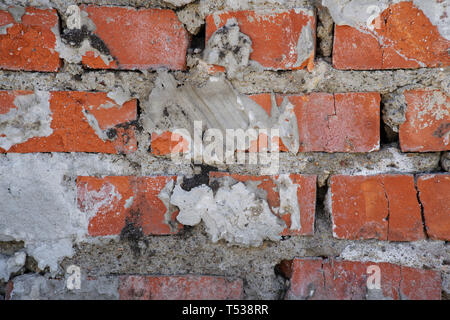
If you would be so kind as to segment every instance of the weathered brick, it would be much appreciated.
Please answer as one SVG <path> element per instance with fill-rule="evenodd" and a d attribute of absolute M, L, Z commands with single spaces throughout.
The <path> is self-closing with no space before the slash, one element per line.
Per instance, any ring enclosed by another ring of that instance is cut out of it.
<path fill-rule="evenodd" d="M 432 67 L 442 67 L 450 65 L 450 58 L 447 52 L 450 42 L 440 35 L 437 27 L 432 24 L 422 11 L 415 7 L 411 1 L 405 1 L 398 3 L 392 4 L 377 17 L 374 30 L 370 31 L 365 25 L 359 30 L 353 27 L 345 25 L 335 25 L 333 52 L 333 66 L 338 69 L 359 69 L 363 70 Z"/>
<path fill-rule="evenodd" d="M 420 90 L 415 90 L 405 91 L 404 95 L 407 107 L 405 115 L 406 121 L 399 126 L 399 134 L 400 144 L 402 151 L 426 152 L 433 151 L 443 151 L 450 150 L 450 97 L 440 90 L 429 90 L 424 89 Z"/>
<path fill-rule="evenodd" d="M 286 212 L 283 214 L 273 211 L 277 215 L 287 224 L 281 235 L 314 235 L 314 228 L 316 189 L 316 176 L 312 175 L 308 175 L 290 174 L 289 177 L 294 184 L 298 185 L 297 190 L 297 195 L 300 211 L 300 215 L 299 219 L 300 223 L 300 228 L 296 229 L 292 227 L 291 221 L 293 212 Z M 280 193 L 277 189 L 276 179 L 280 176 L 256 176 L 232 174 L 221 172 L 210 172 L 210 180 L 222 177 L 229 176 L 239 182 L 254 181 L 259 182 L 258 187 L 267 193 L 267 200 L 269 207 L 273 210 L 280 207 Z"/>
<path fill-rule="evenodd" d="M 379 128 L 380 118 L 380 93 L 339 93 L 335 94 L 321 93 L 312 93 L 307 95 L 288 95 L 289 102 L 293 104 L 298 123 L 300 152 L 322 151 L 327 152 L 367 152 L 374 151 L 379 149 L 380 132 Z M 271 99 L 270 94 L 258 94 L 249 96 L 270 114 L 271 106 Z M 278 106 L 283 101 L 284 95 L 277 95 L 276 99 Z M 280 151 L 286 151 L 285 147 L 281 144 Z"/>
<path fill-rule="evenodd" d="M 31 7 L 27 7 L 19 22 L 16 21 L 11 13 L 6 10 L 0 10 L 0 26 L 4 31 L 0 33 L 0 68 L 10 70 L 19 70 L 49 72 L 55 72 L 61 67 L 61 63 L 58 52 L 55 51 L 56 41 L 56 37 L 52 30 L 58 31 L 58 16 L 55 9 L 40 9 Z"/>
<path fill-rule="evenodd" d="M 90 68 L 99 69 L 152 69 L 163 67 L 175 70 L 185 70 L 186 54 L 189 43 L 189 36 L 183 25 L 178 19 L 174 11 L 163 9 L 138 9 L 122 7 L 90 6 L 81 6 L 82 10 L 88 14 L 88 18 L 93 22 L 96 28 L 94 32 L 105 44 L 114 60 L 108 65 L 104 62 L 91 51 L 87 51 L 82 60 L 83 64 Z"/>
<path fill-rule="evenodd" d="M 291 10 L 279 12 L 269 12 L 265 13 L 252 11 L 240 11 L 215 13 L 206 17 L 206 42 L 210 38 L 215 31 L 225 25 L 228 19 L 235 18 L 239 25 L 240 31 L 250 37 L 253 50 L 250 55 L 250 59 L 257 62 L 266 69 L 286 70 L 307 68 L 312 70 L 314 61 L 315 35 L 315 26 L 316 22 L 314 14 L 307 10 Z M 304 57 L 302 52 L 311 48 L 310 54 Z M 305 36 L 309 31 L 311 37 Z M 301 36 L 303 31 L 304 39 Z"/>
<path fill-rule="evenodd" d="M 418 177 L 417 182 L 417 187 L 419 192 L 419 196 L 423 209 L 424 218 L 426 225 L 427 233 L 430 238 L 435 239 L 450 241 L 450 174 L 426 174 Z"/>
<path fill-rule="evenodd" d="M 291 261 L 284 261 L 281 271 L 290 279 L 290 286 L 285 298 L 295 300 L 301 299 L 322 300 L 356 300 L 373 299 L 416 300 L 420 299 L 441 300 L 441 282 L 439 273 L 432 270 L 423 270 L 386 263 L 382 263 L 351 261 L 326 260 L 314 258 L 298 258 Z M 378 267 L 380 272 L 380 289 L 367 288 L 368 276 L 375 274 L 367 267 L 371 266 Z"/>
<path fill-rule="evenodd" d="M 20 143 L 13 144 L 8 150 L 0 148 L 0 153 L 9 152 L 23 153 L 36 152 L 89 152 L 112 153 L 127 153 L 135 151 L 137 147 L 134 127 L 131 123 L 137 119 L 137 101 L 133 99 L 120 105 L 108 97 L 106 93 L 63 91 L 57 91 L 46 93 L 35 93 L 31 91 L 0 91 L 0 120 L 6 123 L 0 132 L 0 143 L 3 139 L 13 139 L 18 135 L 26 135 L 28 130 L 44 125 L 37 115 L 45 113 L 42 117 L 49 117 L 51 123 L 47 129 L 49 134 L 33 136 L 22 142 L 25 138 L 19 139 Z"/>
<path fill-rule="evenodd" d="M 417 198 L 413 175 L 386 175 L 364 176 L 344 176 L 338 175 L 331 177 L 329 206 L 332 214 L 334 237 L 342 239 L 369 239 L 373 238 L 381 240 L 400 241 L 412 241 L 424 238 L 423 225 L 420 205 Z"/>
<path fill-rule="evenodd" d="M 185 276 L 124 276 L 120 278 L 119 289 L 120 299 L 125 300 L 225 300 L 235 300 L 243 298 L 243 284 L 241 279 L 231 281 L 223 277 L 211 276 L 205 276 L 187 275 Z"/>
<path fill-rule="evenodd" d="M 77 196 L 79 208 L 90 217 L 88 231 L 89 236 L 100 236 L 124 234 L 131 233 L 149 235 L 161 235 L 174 234 L 180 231 L 182 226 L 175 221 L 178 210 L 169 204 L 169 197 L 171 190 L 166 191 L 165 187 L 170 183 L 175 183 L 176 177 L 163 176 L 147 177 L 119 176 L 111 176 L 100 178 L 83 176 L 77 178 Z"/>
<path fill-rule="evenodd" d="M 436 272 L 432 270 L 423 270 L 407 267 L 401 266 L 401 275 L 400 292 L 402 299 L 413 300 L 441 300 L 441 289 L 442 283 L 441 276 Z"/>

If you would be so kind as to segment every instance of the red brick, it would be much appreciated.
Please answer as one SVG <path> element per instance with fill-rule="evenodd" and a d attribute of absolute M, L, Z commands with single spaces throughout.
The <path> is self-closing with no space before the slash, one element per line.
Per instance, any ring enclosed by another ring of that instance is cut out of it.
<path fill-rule="evenodd" d="M 88 231 L 89 236 L 98 236 L 117 235 L 124 231 L 135 229 L 139 230 L 145 235 L 161 235 L 174 234 L 180 231 L 182 226 L 175 221 L 178 211 L 171 206 L 167 207 L 159 195 L 165 186 L 171 181 L 175 182 L 176 177 L 159 176 L 153 177 L 111 176 L 103 178 L 87 177 L 77 177 L 77 196 L 79 209 L 90 216 Z"/>
<path fill-rule="evenodd" d="M 20 22 L 16 22 L 11 14 L 5 10 L 0 10 L 0 27 L 11 26 L 6 28 L 6 34 L 0 34 L 0 68 L 10 70 L 19 70 L 49 72 L 53 72 L 58 71 L 61 66 L 59 55 L 55 50 L 56 42 L 56 37 L 52 30 L 58 30 L 58 16 L 55 9 L 39 9 L 27 6 Z"/>
<path fill-rule="evenodd" d="M 430 238 L 435 239 L 450 241 L 450 174 L 428 174 L 420 176 L 417 180 L 417 187 L 419 191 L 419 196 L 423 209 L 424 218 L 426 225 L 427 233 Z"/>
<path fill-rule="evenodd" d="M 231 281 L 223 277 L 186 275 L 187 276 L 123 276 L 120 278 L 119 291 L 120 300 L 215 300 L 237 300 L 243 298 L 243 285 L 242 280 L 237 280 Z"/>
<path fill-rule="evenodd" d="M 373 31 L 363 27 L 364 32 L 345 25 L 336 25 L 335 30 L 333 52 L 333 66 L 338 69 L 358 69 L 363 70 L 408 68 L 431 67 L 442 67 L 450 65 L 450 58 L 447 51 L 450 42 L 441 36 L 436 26 L 432 24 L 422 11 L 415 7 L 412 2 L 404 1 L 390 6 L 380 14 L 377 19 L 378 23 Z"/>
<path fill-rule="evenodd" d="M 289 102 L 293 104 L 298 124 L 300 145 L 299 152 L 311 152 L 315 151 L 334 152 L 368 152 L 378 150 L 380 135 L 379 127 L 380 119 L 380 93 L 339 93 L 335 94 L 321 93 L 313 93 L 306 95 L 288 95 Z M 249 96 L 270 114 L 271 104 L 270 94 L 259 94 Z M 282 102 L 284 95 L 277 95 L 276 99 L 278 106 Z M 281 144 L 280 151 L 286 151 L 285 147 Z"/>
<path fill-rule="evenodd" d="M 358 239 L 369 239 L 373 238 L 381 240 L 400 241 L 411 241 L 424 239 L 423 224 L 421 216 L 421 209 L 417 199 L 417 194 L 414 183 L 414 177 L 410 175 L 386 175 L 364 176 L 342 176 L 338 175 L 331 178 L 331 208 L 333 224 L 333 233 L 336 238 L 357 240 Z"/>
<path fill-rule="evenodd" d="M 259 13 L 254 11 L 242 11 L 215 13 L 206 17 L 206 42 L 210 38 L 215 31 L 225 25 L 228 19 L 235 18 L 239 25 L 240 31 L 250 37 L 253 51 L 250 55 L 250 59 L 256 61 L 265 68 L 270 69 L 288 70 L 292 69 L 313 68 L 314 58 L 314 51 L 306 61 L 297 62 L 297 43 L 303 29 L 309 25 L 313 33 L 313 39 L 315 39 L 315 16 L 310 14 L 306 11 L 289 10 L 282 12 Z M 311 46 L 315 47 L 315 40 L 313 40 Z"/>
<path fill-rule="evenodd" d="M 34 137 L 22 143 L 16 144 L 8 150 L 0 149 L 0 153 L 9 152 L 23 153 L 36 152 L 89 152 L 112 153 L 128 153 L 137 150 L 134 127 L 129 123 L 137 119 L 137 103 L 134 99 L 119 105 L 109 98 L 106 93 L 63 91 L 50 92 L 49 103 L 52 120 L 51 124 L 52 134 L 46 137 Z M 0 91 L 0 117 L 16 107 L 13 100 L 18 96 L 33 94 L 33 91 Z M 102 140 L 88 122 L 84 112 L 92 115 L 97 120 L 99 128 L 104 132 L 108 130 L 115 130 L 116 136 L 110 140 Z"/>
<path fill-rule="evenodd" d="M 107 65 L 89 50 L 82 60 L 83 64 L 90 68 L 99 69 L 146 69 L 164 67 L 174 70 L 185 70 L 186 54 L 189 43 L 189 36 L 183 25 L 178 19 L 174 11 L 163 9 L 138 9 L 121 7 L 91 6 L 81 6 L 82 10 L 88 13 L 88 17 L 96 26 L 94 33 L 105 43 L 115 61 Z"/>
<path fill-rule="evenodd" d="M 433 151 L 443 151 L 450 150 L 450 98 L 444 92 L 437 90 L 412 90 L 410 91 L 405 91 L 404 95 L 407 107 L 405 116 L 406 120 L 399 128 L 399 132 L 400 144 L 402 151 L 426 152 Z"/>
<path fill-rule="evenodd" d="M 274 213 L 284 220 L 287 226 L 283 231 L 281 235 L 314 235 L 314 229 L 315 206 L 316 194 L 316 175 L 307 175 L 291 174 L 289 176 L 293 183 L 298 185 L 298 189 L 297 194 L 300 211 L 300 229 L 294 230 L 290 229 L 291 225 L 291 215 L 289 214 L 279 215 Z M 261 183 L 257 187 L 267 192 L 267 201 L 271 209 L 280 207 L 280 195 L 277 190 L 276 179 L 280 176 L 255 176 L 232 174 L 221 172 L 210 172 L 210 179 L 218 178 L 226 176 L 230 176 L 237 181 L 243 182 L 248 181 L 257 181 Z"/>
<path fill-rule="evenodd" d="M 403 299 L 419 300 L 418 299 L 441 300 L 441 282 L 439 273 L 432 270 L 424 270 L 400 266 L 388 263 L 382 263 L 350 261 L 325 260 L 314 258 L 298 258 L 286 263 L 291 265 L 284 268 L 285 274 L 290 280 L 290 286 L 285 298 L 295 300 L 301 299 L 320 300 L 363 300 L 368 298 L 367 279 L 374 271 L 367 270 L 369 266 L 377 266 L 380 270 L 380 286 L 382 295 L 376 298 L 392 299 L 396 300 Z"/>

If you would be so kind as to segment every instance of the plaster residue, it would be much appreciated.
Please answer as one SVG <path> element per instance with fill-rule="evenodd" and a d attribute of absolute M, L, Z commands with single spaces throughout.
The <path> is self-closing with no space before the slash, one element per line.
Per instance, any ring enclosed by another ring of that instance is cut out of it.
<path fill-rule="evenodd" d="M 297 55 L 297 60 L 293 67 L 299 67 L 314 54 L 314 36 L 311 24 L 311 22 L 307 22 L 309 23 L 303 27 L 298 40 L 296 49 Z M 285 67 L 290 67 L 289 65 Z"/>
<path fill-rule="evenodd" d="M 0 147 L 8 151 L 12 146 L 26 141 L 34 137 L 47 137 L 53 133 L 53 129 L 51 128 L 52 114 L 49 101 L 50 97 L 50 93 L 45 91 L 36 91 L 32 94 L 24 95 L 18 95 L 14 100 L 14 104 L 17 108 L 11 108 L 8 113 L 0 114 Z"/>
<path fill-rule="evenodd" d="M 126 102 L 132 99 L 131 94 L 129 91 L 121 87 L 119 87 L 107 93 L 107 97 L 113 100 L 114 100 L 117 105 L 121 106 Z"/>
<path fill-rule="evenodd" d="M 378 43 L 380 56 L 378 61 L 383 69 L 392 68 L 392 52 L 406 62 L 408 67 L 434 67 L 448 64 L 448 54 L 447 49 L 450 38 L 448 25 L 450 21 L 448 17 L 447 7 L 448 3 L 439 0 L 413 1 L 400 1 L 394 0 L 372 1 L 355 0 L 347 1 L 334 1 L 324 0 L 323 2 L 328 8 L 333 18 L 338 25 L 348 25 L 376 39 Z M 408 25 L 410 19 L 414 22 Z"/>
<path fill-rule="evenodd" d="M 91 127 L 95 132 L 98 137 L 104 141 L 108 140 L 108 137 L 106 132 L 100 128 L 100 126 L 97 119 L 96 118 L 93 114 L 89 113 L 89 111 L 84 108 L 83 108 L 82 112 L 85 117 L 87 121 Z"/>
<path fill-rule="evenodd" d="M 180 180 L 175 187 L 170 202 L 181 210 L 176 219 L 184 225 L 195 225 L 203 221 L 206 229 L 213 242 L 223 239 L 230 243 L 248 246 L 260 246 L 265 239 L 275 241 L 280 239 L 280 234 L 285 227 L 284 222 L 272 213 L 266 199 L 261 197 L 261 193 L 256 192 L 254 183 L 237 182 L 229 177 L 220 180 L 220 185 L 218 189 L 213 191 L 209 186 L 203 184 L 188 191 L 182 189 Z"/>
<path fill-rule="evenodd" d="M 103 211 L 99 209 L 111 209 L 115 207 L 122 197 L 120 193 L 116 189 L 114 185 L 110 183 L 104 183 L 99 191 L 93 190 L 87 190 L 88 186 L 86 183 L 84 186 L 85 190 L 83 192 L 79 192 L 83 195 L 81 202 L 81 206 L 83 210 L 87 215 L 87 220 L 93 217 L 100 212 Z M 125 201 L 125 206 L 131 206 L 133 200 L 133 196 Z"/>
<path fill-rule="evenodd" d="M 53 272 L 57 271 L 59 262 L 65 257 L 73 255 L 73 243 L 84 239 L 86 234 L 90 215 L 79 211 L 76 201 L 76 176 L 101 174 L 108 175 L 118 175 L 137 174 L 128 168 L 128 164 L 122 160 L 106 158 L 100 154 L 56 154 L 7 154 L 0 156 L 0 218 L 0 241 L 23 241 L 25 245 L 24 252 L 33 257 L 37 261 L 39 269 L 43 270 L 47 267 Z M 111 197 L 117 197 L 112 189 L 105 189 L 104 192 L 112 193 Z M 92 209 L 100 204 L 95 200 L 91 199 Z"/>
<path fill-rule="evenodd" d="M 354 27 L 363 32 L 367 32 L 367 21 L 372 20 L 375 13 L 380 13 L 386 9 L 391 5 L 396 3 L 405 2 L 405 0 L 322 0 L 322 4 L 329 9 L 331 15 L 335 23 L 339 25 L 346 25 Z M 450 16 L 447 1 L 435 0 L 412 0 L 414 6 L 421 10 L 431 23 L 437 27 L 441 36 L 450 41 Z"/>
<path fill-rule="evenodd" d="M 232 18 L 227 20 L 226 25 L 215 31 L 208 41 L 203 54 L 204 60 L 209 63 L 226 67 L 227 73 L 231 78 L 237 77 L 239 72 L 241 79 L 243 72 L 249 63 L 249 56 L 252 51 L 252 41 L 246 34 L 241 33 L 236 19 Z"/>
<path fill-rule="evenodd" d="M 11 274 L 13 274 L 19 271 L 25 264 L 26 259 L 26 255 L 25 253 L 20 251 L 21 252 L 17 252 L 12 256 L 7 256 L 0 254 L 0 280 L 7 281 L 9 280 Z"/>
<path fill-rule="evenodd" d="M 290 230 L 300 230 L 301 226 L 300 219 L 301 214 L 300 209 L 298 198 L 298 184 L 294 184 L 288 174 L 281 174 L 275 181 L 279 189 L 280 202 L 280 206 L 278 210 L 278 214 L 282 215 L 286 214 L 290 214 L 290 219 L 291 223 Z"/>
<path fill-rule="evenodd" d="M 261 106 L 245 95 L 238 93 L 227 79 L 222 75 L 211 77 L 203 86 L 198 86 L 188 81 L 179 84 L 169 72 L 161 71 L 155 82 L 155 87 L 148 98 L 148 102 L 144 104 L 143 127 L 149 132 L 156 132 L 173 131 L 177 129 L 186 129 L 192 137 L 194 133 L 194 121 L 202 121 L 203 131 L 209 128 L 220 130 L 225 138 L 226 129 L 241 129 L 245 131 L 250 128 L 270 129 L 274 128 L 279 129 L 281 139 L 287 148 L 293 153 L 297 153 L 299 144 L 297 120 L 292 106 L 286 97 L 279 107 L 273 102 L 270 117 Z M 245 148 L 249 147 L 248 140 Z"/>
<path fill-rule="evenodd" d="M 80 289 L 68 290 L 67 284 L 69 273 L 66 278 L 58 279 L 54 279 L 37 274 L 25 274 L 14 278 L 13 283 L 11 294 L 11 300 L 79 300 L 80 298 L 88 300 L 115 300 L 119 299 L 118 289 L 119 285 L 119 281 L 118 277 L 103 277 L 87 278 L 81 274 Z"/>
<path fill-rule="evenodd" d="M 158 195 L 158 197 L 163 203 L 166 209 L 165 213 L 164 214 L 164 219 L 165 223 L 169 226 L 173 224 L 172 214 L 174 211 L 170 202 L 170 198 L 173 190 L 174 188 L 174 180 L 170 179 L 165 185 L 164 188 L 162 188 Z"/>

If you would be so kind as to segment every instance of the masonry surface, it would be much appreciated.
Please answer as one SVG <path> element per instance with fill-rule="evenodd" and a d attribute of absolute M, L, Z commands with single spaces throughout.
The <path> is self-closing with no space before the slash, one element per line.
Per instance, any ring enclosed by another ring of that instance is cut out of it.
<path fill-rule="evenodd" d="M 450 299 L 450 59 L 450 1 L 392 0 L 371 1 L 372 9 L 362 0 L 233 1 L 229 0 L 116 0 L 106 1 L 0 0 L 0 299 Z M 205 150 L 231 129 L 250 134 L 243 144 L 198 158 L 194 139 L 198 133 Z M 269 162 L 236 162 L 239 156 L 268 156 Z M 380 270 L 380 287 L 369 286 L 373 270 Z M 222 151 L 234 161 L 218 161 Z M 73 288 L 77 269 L 80 288 Z"/>

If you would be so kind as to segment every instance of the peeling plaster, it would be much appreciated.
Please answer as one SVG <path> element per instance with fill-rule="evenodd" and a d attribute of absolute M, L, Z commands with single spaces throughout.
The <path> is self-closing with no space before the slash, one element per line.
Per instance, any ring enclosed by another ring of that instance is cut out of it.
<path fill-rule="evenodd" d="M 224 182 L 215 192 L 209 187 L 205 185 L 198 186 L 188 191 L 183 190 L 179 181 L 175 187 L 170 202 L 179 207 L 180 211 L 177 219 L 180 223 L 193 226 L 203 221 L 207 231 L 213 242 L 223 239 L 232 244 L 238 244 L 246 246 L 260 246 L 265 239 L 269 240 L 276 241 L 281 239 L 280 234 L 285 227 L 284 222 L 272 213 L 269 207 L 267 200 L 259 198 L 253 188 L 245 183 L 237 182 L 230 178 L 220 181 Z"/>

